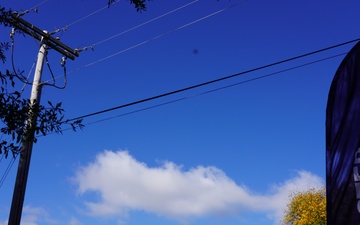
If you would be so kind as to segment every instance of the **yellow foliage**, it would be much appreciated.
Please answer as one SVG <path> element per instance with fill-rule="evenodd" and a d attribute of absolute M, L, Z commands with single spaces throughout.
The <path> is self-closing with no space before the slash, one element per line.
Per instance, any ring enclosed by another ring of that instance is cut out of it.
<path fill-rule="evenodd" d="M 326 195 L 325 188 L 317 190 L 315 189 L 311 189 L 307 191 L 303 192 L 296 193 L 291 196 L 291 200 L 287 207 L 283 221 L 282 220 L 283 225 L 326 225 Z"/>

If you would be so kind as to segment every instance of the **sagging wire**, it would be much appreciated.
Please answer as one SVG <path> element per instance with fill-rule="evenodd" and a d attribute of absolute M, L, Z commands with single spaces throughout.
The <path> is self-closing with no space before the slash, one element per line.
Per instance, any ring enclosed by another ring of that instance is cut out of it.
<path fill-rule="evenodd" d="M 64 75 L 64 85 L 62 86 L 57 86 L 56 84 L 56 80 L 53 72 L 50 66 L 50 65 L 47 55 L 45 58 L 47 66 L 49 70 L 52 77 L 52 79 L 53 83 L 49 83 L 49 81 L 46 81 L 41 84 L 46 85 L 54 87 L 60 89 L 65 89 L 67 83 L 66 68 L 66 61 L 67 57 L 66 56 L 62 56 L 61 61 L 60 59 L 60 64 L 63 69 Z"/>
<path fill-rule="evenodd" d="M 12 28 L 10 35 L 11 41 L 11 59 L 13 72 L 15 77 L 19 79 L 20 81 L 24 83 L 24 85 L 21 90 L 24 91 L 26 85 L 32 85 L 32 82 L 29 82 L 28 80 L 33 69 L 36 63 L 36 59 L 27 77 L 20 75 L 25 71 L 16 71 L 15 66 L 14 60 L 15 38 L 14 39 L 15 32 L 15 28 Z M 52 77 L 53 82 L 52 84 L 48 84 L 48 81 L 43 83 L 44 85 L 49 85 L 59 89 L 64 89 L 66 86 L 67 79 L 66 78 L 66 57 L 62 56 L 60 63 L 63 68 L 64 72 L 64 85 L 62 86 L 57 86 L 55 83 L 55 77 L 50 66 L 47 55 L 46 57 L 45 55 L 46 63 L 47 65 Z"/>
<path fill-rule="evenodd" d="M 16 160 L 18 154 L 15 154 L 10 161 L 3 175 L 0 180 L 0 188 L 1 188 L 5 181 L 13 165 Z"/>
<path fill-rule="evenodd" d="M 10 161 L 3 174 L 0 180 L 0 188 L 1 188 L 5 181 L 7 177 L 10 172 L 13 165 L 18 155 L 18 153 L 17 152 L 13 152 L 13 156 Z M 0 164 L 5 157 L 6 159 L 6 157 L 5 153 L 2 153 L 0 160 Z M 1 136 L 1 140 L 3 137 L 3 133 Z"/>
<path fill-rule="evenodd" d="M 16 71 L 15 67 L 14 58 L 15 40 L 14 35 L 15 37 L 15 28 L 12 28 L 10 35 L 11 41 L 11 60 L 13 72 L 15 77 L 19 79 L 19 80 L 25 84 L 28 84 L 32 85 L 32 83 L 30 82 L 28 82 L 27 78 L 21 75 L 24 71 Z"/>
<path fill-rule="evenodd" d="M 24 84 L 21 90 L 22 93 L 27 85 L 33 85 L 31 84 L 33 83 L 28 81 L 36 63 L 36 58 L 29 72 L 27 77 L 26 77 L 21 74 L 25 71 L 20 71 L 15 69 L 14 57 L 15 47 L 15 37 L 14 39 L 15 33 L 15 28 L 12 28 L 11 33 L 10 31 L 11 45 L 11 60 L 13 72 L 13 76 L 11 76 L 11 80 L 14 77 L 18 78 Z M 52 77 L 53 83 L 49 85 L 48 80 L 42 84 L 52 86 L 59 89 L 64 89 L 66 86 L 67 81 L 66 74 L 66 56 L 62 56 L 60 63 L 63 68 L 64 85 L 62 86 L 57 86 L 55 80 L 56 80 L 49 63 L 48 57 L 46 56 L 45 55 L 46 63 L 47 65 Z M 12 82 L 12 86 L 14 84 L 13 80 Z"/>
<path fill-rule="evenodd" d="M 32 66 L 27 77 L 26 77 L 21 74 L 25 71 L 20 71 L 15 69 L 14 55 L 15 51 L 15 37 L 14 39 L 15 33 L 15 28 L 12 28 L 10 33 L 11 43 L 11 62 L 13 71 L 13 75 L 11 76 L 11 80 L 14 76 L 15 77 L 20 80 L 24 84 L 21 90 L 22 93 L 27 85 L 32 85 L 32 82 L 29 82 L 29 78 L 31 73 L 33 70 L 36 63 L 36 59 Z M 62 56 L 60 63 L 63 68 L 64 72 L 63 77 L 64 75 L 64 85 L 62 86 L 57 86 L 55 81 L 55 77 L 50 66 L 50 64 L 47 56 L 44 58 L 46 59 L 46 63 L 51 74 L 53 82 L 54 83 L 50 84 L 47 81 L 42 84 L 47 85 L 49 85 L 59 89 L 65 89 L 67 80 L 66 75 L 66 56 Z M 14 83 L 12 80 L 12 85 L 14 85 Z"/>

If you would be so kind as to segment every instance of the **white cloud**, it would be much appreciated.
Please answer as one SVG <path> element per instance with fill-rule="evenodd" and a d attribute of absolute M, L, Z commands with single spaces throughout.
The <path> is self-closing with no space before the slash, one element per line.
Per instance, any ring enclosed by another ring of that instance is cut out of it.
<path fill-rule="evenodd" d="M 82 225 L 82 224 L 77 218 L 73 217 L 71 217 L 69 223 L 67 224 L 72 225 Z"/>
<path fill-rule="evenodd" d="M 23 207 L 23 210 L 21 220 L 21 225 L 37 225 L 42 223 L 51 224 L 57 224 L 58 222 L 54 221 L 56 220 L 51 219 L 48 213 L 44 208 L 38 207 L 34 207 L 27 205 Z M 1 220 L 0 225 L 6 225 L 8 224 L 8 220 L 4 221 L 2 221 Z"/>
<path fill-rule="evenodd" d="M 78 193 L 82 195 L 86 193 L 97 193 L 97 198 L 85 203 L 92 215 L 99 216 L 109 216 L 114 215 L 122 217 L 130 210 L 141 210 L 181 221 L 193 218 L 215 215 L 238 213 L 245 211 L 264 213 L 272 217 L 275 221 L 279 221 L 287 202 L 289 194 L 294 191 L 300 191 L 323 186 L 323 181 L 320 177 L 305 171 L 299 171 L 294 178 L 283 183 L 271 187 L 268 194 L 258 195 L 254 194 L 244 186 L 237 184 L 218 168 L 198 166 L 187 171 L 171 162 L 166 162 L 158 167 L 150 167 L 136 160 L 126 151 L 105 151 L 97 155 L 95 161 L 79 169 L 74 178 L 78 188 Z"/>
<path fill-rule="evenodd" d="M 52 218 L 46 209 L 41 207 L 36 207 L 28 205 L 27 205 L 23 207 L 23 209 L 21 219 L 21 225 L 35 225 L 48 224 L 46 225 L 53 224 L 59 224 L 78 225 L 82 225 L 82 224 L 77 218 L 73 217 L 72 217 L 67 221 L 69 222 L 64 222 L 58 221 Z M 0 221 L 0 225 L 8 225 L 8 220 L 4 220 L 6 221 Z"/>
<path fill-rule="evenodd" d="M 263 204 L 264 210 L 267 211 L 269 216 L 274 219 L 275 222 L 280 221 L 283 217 L 283 213 L 289 200 L 289 196 L 294 193 L 303 191 L 308 190 L 311 188 L 319 189 L 324 187 L 324 183 L 323 179 L 309 172 L 305 171 L 298 171 L 295 177 L 286 181 L 283 183 L 272 186 L 269 193 L 263 196 L 265 204 Z"/>

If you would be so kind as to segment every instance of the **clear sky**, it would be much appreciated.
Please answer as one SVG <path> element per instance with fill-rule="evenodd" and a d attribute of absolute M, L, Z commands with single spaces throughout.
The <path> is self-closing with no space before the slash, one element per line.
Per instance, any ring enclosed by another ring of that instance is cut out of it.
<path fill-rule="evenodd" d="M 268 225 L 279 224 L 290 193 L 324 186 L 325 174 L 325 113 L 328 91 L 333 77 L 344 55 L 281 73 L 277 72 L 347 52 L 356 42 L 328 51 L 191 90 L 84 119 L 85 130 L 76 132 L 64 131 L 63 135 L 51 135 L 40 137 L 34 146 L 23 214 L 23 225 L 65 224 L 72 225 L 116 224 L 137 225 L 144 224 L 235 225 Z M 122 0 L 106 9 L 107 0 L 67 0 L 27 1 L 1 1 L 0 5 L 20 12 L 38 6 L 38 14 L 33 11 L 21 17 L 41 29 L 49 31 L 60 29 L 54 36 L 73 49 L 93 46 L 93 50 L 82 51 L 74 61 L 67 59 L 67 85 L 64 90 L 45 85 L 41 102 L 62 102 L 66 117 L 70 119 L 245 71 L 355 39 L 360 37 L 359 21 L 360 2 L 353 0 L 320 1 L 316 0 L 246 0 L 183 0 L 149 1 L 147 11 L 138 13 L 128 1 Z M 37 54 L 39 42 L 28 36 L 15 35 L 14 63 L 33 78 L 32 66 Z M 0 224 L 7 224 L 18 161 L 16 161 L 0 188 Z M 48 58 L 57 85 L 63 86 L 64 76 L 60 63 L 61 55 L 50 48 Z M 12 159 L 8 158 L 0 161 L 1 178 Z M 0 41 L 9 41 L 9 28 L 1 28 Z M 52 81 L 49 69 L 44 67 L 43 81 Z M 252 79 L 274 73 L 274 75 L 248 82 Z M 0 70 L 12 67 L 9 60 Z M 30 95 L 30 87 L 25 87 L 24 96 Z"/>

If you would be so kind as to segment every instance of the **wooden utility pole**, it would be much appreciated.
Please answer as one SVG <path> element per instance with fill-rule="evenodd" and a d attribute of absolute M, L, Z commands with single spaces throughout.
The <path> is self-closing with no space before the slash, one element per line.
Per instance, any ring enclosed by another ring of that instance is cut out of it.
<path fill-rule="evenodd" d="M 33 143 L 34 127 L 36 126 L 37 110 L 36 110 L 39 105 L 40 101 L 42 87 L 41 80 L 44 59 L 47 53 L 46 41 L 42 40 L 41 46 L 38 55 L 34 79 L 32 86 L 30 101 L 31 106 L 29 108 L 29 117 L 26 122 L 23 140 L 22 143 L 18 168 L 14 189 L 12 202 L 8 225 L 19 225 L 20 223 L 23 206 L 30 163 L 32 151 Z"/>
<path fill-rule="evenodd" d="M 75 59 L 75 56 L 78 56 L 78 52 L 70 48 L 51 36 L 45 31 L 43 31 L 22 19 L 15 13 L 11 17 L 7 18 L 7 22 L 11 24 L 16 28 L 32 36 L 41 41 L 41 45 L 38 54 L 36 69 L 35 71 L 30 100 L 29 117 L 26 122 L 20 155 L 12 202 L 9 218 L 8 225 L 20 225 L 21 218 L 28 176 L 33 144 L 33 140 L 37 119 L 37 109 L 40 103 L 40 101 L 42 86 L 41 79 L 44 60 L 47 54 L 48 46 L 71 59 Z"/>

